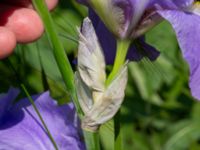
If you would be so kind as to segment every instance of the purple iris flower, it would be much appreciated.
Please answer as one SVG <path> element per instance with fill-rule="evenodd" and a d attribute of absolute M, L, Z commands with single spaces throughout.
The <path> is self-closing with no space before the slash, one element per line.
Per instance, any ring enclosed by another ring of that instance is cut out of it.
<path fill-rule="evenodd" d="M 53 144 L 51 142 L 40 120 L 32 106 L 27 99 L 21 100 L 15 104 L 13 102 L 17 95 L 18 95 L 19 91 L 15 89 L 10 89 L 7 94 L 1 94 L 0 97 L 0 149 L 5 150 L 54 150 Z M 85 147 L 80 135 L 79 124 L 77 117 L 75 113 L 75 109 L 72 104 L 60 106 L 57 106 L 56 102 L 49 96 L 49 92 L 46 92 L 40 95 L 33 96 L 34 101 L 42 116 L 55 141 L 59 149 L 60 150 L 84 150 Z"/>
<path fill-rule="evenodd" d="M 171 24 L 175 31 L 182 53 L 184 58 L 188 63 L 190 67 L 190 86 L 192 94 L 195 98 L 200 99 L 200 43 L 199 45 L 200 37 L 200 15 L 200 5 L 198 1 L 194 0 L 78 0 L 78 2 L 88 6 L 90 11 L 94 11 L 101 19 L 102 23 L 95 23 L 100 21 L 94 17 L 93 21 L 96 26 L 97 33 L 100 38 L 101 43 L 104 48 L 105 54 L 112 50 L 109 42 L 113 40 L 104 40 L 111 36 L 107 31 L 103 32 L 105 27 L 115 35 L 115 37 L 122 39 L 136 39 L 142 35 L 151 28 L 164 19 L 168 20 Z M 128 57 L 132 56 L 128 53 Z M 151 51 L 148 52 L 151 53 Z"/>

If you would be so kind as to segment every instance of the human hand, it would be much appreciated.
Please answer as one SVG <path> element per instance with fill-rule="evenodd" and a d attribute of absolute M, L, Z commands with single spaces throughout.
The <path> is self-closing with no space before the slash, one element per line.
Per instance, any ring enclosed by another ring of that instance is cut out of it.
<path fill-rule="evenodd" d="M 10 55 L 13 51 L 16 46 L 16 43 L 28 43 L 33 41 L 39 38 L 42 34 L 44 30 L 43 24 L 39 16 L 35 10 L 33 10 L 33 6 L 31 4 L 31 0 L 4 0 L 0 2 L 0 59 L 2 59 Z M 45 0 L 50 11 L 51 10 L 56 6 L 56 5 L 58 1 L 59 0 Z"/>

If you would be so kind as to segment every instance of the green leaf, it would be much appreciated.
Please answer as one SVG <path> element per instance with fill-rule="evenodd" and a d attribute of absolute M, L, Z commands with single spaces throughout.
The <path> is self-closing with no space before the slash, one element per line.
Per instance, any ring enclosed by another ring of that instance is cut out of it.
<path fill-rule="evenodd" d="M 83 113 L 79 105 L 76 94 L 74 80 L 74 73 L 71 66 L 67 56 L 66 55 L 64 48 L 58 36 L 58 31 L 57 33 L 56 27 L 50 15 L 47 7 L 44 0 L 33 0 L 32 2 L 35 8 L 40 15 L 43 21 L 47 35 L 49 39 L 50 43 L 52 47 L 54 56 L 58 66 L 59 70 L 61 73 L 66 87 L 71 96 L 76 108 L 79 115 L 83 114 Z"/>
<path fill-rule="evenodd" d="M 164 150 L 183 150 L 189 148 L 190 144 L 195 140 L 198 140 L 200 137 L 200 123 L 199 121 L 191 120 L 186 120 L 188 121 L 183 121 L 175 125 L 171 130 L 171 136 L 168 138 L 163 147 Z"/>

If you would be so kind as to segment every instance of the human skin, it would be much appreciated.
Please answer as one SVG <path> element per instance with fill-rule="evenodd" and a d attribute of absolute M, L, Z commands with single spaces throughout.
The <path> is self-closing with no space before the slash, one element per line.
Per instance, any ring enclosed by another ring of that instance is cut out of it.
<path fill-rule="evenodd" d="M 38 39 L 42 34 L 44 30 L 43 24 L 39 16 L 31 4 L 31 0 L 4 0 L 0 2 L 0 59 L 6 58 L 8 56 L 13 52 L 15 47 L 17 43 L 29 43 L 34 41 Z M 50 10 L 51 10 L 55 7 L 58 2 L 58 0 L 45 0 L 49 9 Z"/>

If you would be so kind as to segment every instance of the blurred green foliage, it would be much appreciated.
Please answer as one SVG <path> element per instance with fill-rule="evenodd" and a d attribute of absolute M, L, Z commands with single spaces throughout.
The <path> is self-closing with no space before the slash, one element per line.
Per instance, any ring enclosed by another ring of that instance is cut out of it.
<path fill-rule="evenodd" d="M 131 62 L 129 65 L 129 80 L 126 92 L 126 97 L 121 110 L 122 114 L 121 119 L 122 124 L 123 146 L 124 150 L 196 150 L 200 149 L 200 121 L 199 117 L 200 111 L 200 104 L 192 98 L 188 86 L 188 79 L 189 73 L 188 66 L 183 59 L 177 43 L 175 35 L 168 22 L 163 22 L 146 34 L 146 40 L 157 48 L 161 52 L 160 56 L 155 62 L 151 62 L 146 58 L 139 62 Z M 47 90 L 51 90 L 51 95 L 62 103 L 68 102 L 69 98 L 62 81 L 62 79 L 52 53 L 51 45 L 45 35 L 40 40 L 34 43 L 26 45 L 18 45 L 13 55 L 4 60 L 0 61 L 0 92 L 6 92 L 10 86 L 19 87 L 19 83 L 24 83 L 31 94 L 39 93 Z M 51 13 L 56 23 L 58 32 L 74 69 L 76 69 L 73 62 L 77 52 L 77 41 L 78 39 L 76 27 L 80 25 L 82 20 L 87 14 L 87 9 L 79 5 L 73 0 L 60 0 L 59 6 Z M 110 125 L 112 121 L 101 128 L 102 143 L 105 145 L 103 149 L 111 150 L 113 148 L 110 139 L 113 130 Z"/>

